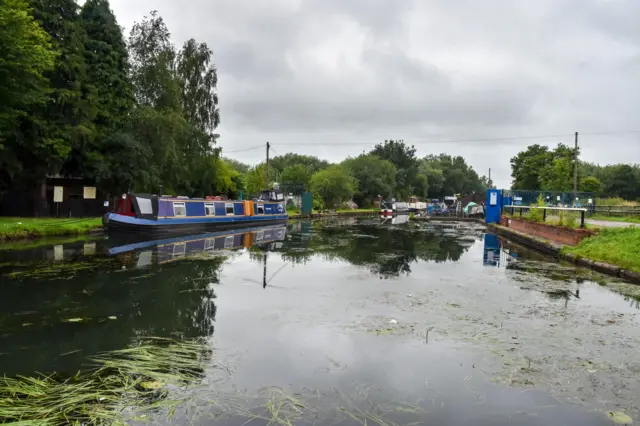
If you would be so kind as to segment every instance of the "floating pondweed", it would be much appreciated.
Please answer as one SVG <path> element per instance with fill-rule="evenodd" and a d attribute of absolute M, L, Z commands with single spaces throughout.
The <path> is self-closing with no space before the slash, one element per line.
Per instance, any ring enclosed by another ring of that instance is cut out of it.
<path fill-rule="evenodd" d="M 134 417 L 142 412 L 152 409 L 165 408 L 171 412 L 184 401 L 169 396 L 169 386 L 184 386 L 194 383 L 203 376 L 203 364 L 208 359 L 210 352 L 204 342 L 199 340 L 183 341 L 155 338 L 147 338 L 130 348 L 106 353 L 92 358 L 90 368 L 71 377 L 63 377 L 56 374 L 33 377 L 18 376 L 13 378 L 0 378 L 0 423 L 49 426 L 115 424 L 126 416 Z"/>

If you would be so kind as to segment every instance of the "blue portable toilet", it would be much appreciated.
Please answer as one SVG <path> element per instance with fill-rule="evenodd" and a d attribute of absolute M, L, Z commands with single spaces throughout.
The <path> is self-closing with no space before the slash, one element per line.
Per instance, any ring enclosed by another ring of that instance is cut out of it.
<path fill-rule="evenodd" d="M 502 209 L 502 194 L 501 190 L 493 189 L 488 189 L 487 192 L 487 199 L 485 209 L 486 211 L 485 216 L 487 224 L 494 223 L 499 223 L 501 215 Z"/>

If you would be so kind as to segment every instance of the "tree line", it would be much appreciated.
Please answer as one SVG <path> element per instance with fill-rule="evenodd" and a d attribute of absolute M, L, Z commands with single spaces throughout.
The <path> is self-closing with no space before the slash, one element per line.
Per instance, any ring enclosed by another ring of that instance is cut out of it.
<path fill-rule="evenodd" d="M 47 176 L 83 177 L 105 191 L 118 194 L 129 189 L 156 192 L 161 184 L 166 191 L 194 195 L 224 191 L 232 186 L 233 174 L 219 158 L 219 151 L 215 146 L 218 135 L 214 132 L 220 121 L 217 91 L 217 75 L 212 52 L 206 44 L 190 39 L 179 49 L 170 42 L 171 33 L 160 16 L 155 11 L 135 24 L 126 41 L 107 0 L 87 0 L 81 8 L 74 0 L 4 0 L 0 5 L 0 20 L 3 29 L 0 34 L 0 196 L 10 189 L 16 190 L 37 188 Z"/>
<path fill-rule="evenodd" d="M 446 195 L 465 194 L 484 191 L 493 184 L 484 176 L 479 176 L 466 162 L 462 157 L 453 157 L 447 154 L 431 155 L 421 158 L 417 157 L 415 147 L 410 146 L 401 140 L 386 140 L 373 148 L 370 152 L 333 164 L 313 156 L 290 153 L 273 158 L 269 164 L 271 180 L 276 180 L 286 192 L 307 190 L 313 192 L 316 208 L 333 208 L 348 200 L 353 200 L 359 207 L 368 207 L 379 197 L 386 198 L 392 196 L 405 201 L 411 195 L 424 199 L 441 199 Z M 236 181 L 246 192 L 253 194 L 267 186 L 266 163 L 251 167 L 233 160 L 225 160 L 241 177 Z"/>
<path fill-rule="evenodd" d="M 42 186 L 47 176 L 82 177 L 105 193 L 119 194 L 127 190 L 193 196 L 224 193 L 235 197 L 241 192 L 253 195 L 269 186 L 265 163 L 252 167 L 221 156 L 216 129 L 220 122 L 217 89 L 217 74 L 212 51 L 205 43 L 190 38 L 179 49 L 172 43 L 170 30 L 156 11 L 134 24 L 126 39 L 107 0 L 88 0 L 81 6 L 74 0 L 4 0 L 0 5 L 0 52 L 0 183 L 0 197 L 11 191 L 32 191 Z M 461 158 L 442 154 L 418 158 L 414 147 L 399 140 L 388 140 L 362 155 L 334 164 L 314 157 L 290 153 L 273 159 L 269 165 L 271 176 L 283 184 L 315 192 L 318 205 L 334 207 L 352 198 L 359 206 L 369 206 L 379 196 L 441 198 L 446 195 L 482 191 L 491 184 L 484 176 L 480 176 Z"/>
<path fill-rule="evenodd" d="M 569 192 L 573 190 L 574 182 L 574 167 L 576 155 L 580 154 L 573 148 L 560 143 L 553 149 L 543 145 L 534 144 L 511 159 L 512 179 L 512 188 L 523 190 L 564 191 Z M 592 192 L 601 197 L 618 197 L 628 200 L 635 200 L 640 199 L 640 165 L 620 164 L 602 166 L 597 164 L 578 161 L 578 191 L 583 192 Z"/>

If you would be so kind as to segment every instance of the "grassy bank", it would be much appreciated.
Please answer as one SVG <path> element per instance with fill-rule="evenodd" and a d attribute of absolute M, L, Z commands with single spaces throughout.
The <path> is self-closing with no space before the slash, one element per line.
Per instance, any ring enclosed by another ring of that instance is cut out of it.
<path fill-rule="evenodd" d="M 596 214 L 589 218 L 590 219 L 606 221 L 620 222 L 635 223 L 639 223 L 640 225 L 640 217 L 632 217 L 628 216 L 626 217 L 614 216 L 610 216 L 598 214 Z"/>
<path fill-rule="evenodd" d="M 571 254 L 596 261 L 605 262 L 633 271 L 640 272 L 640 229 L 636 228 L 614 228 L 610 229 L 603 229 L 599 234 L 584 240 L 574 247 L 564 247 L 563 252 Z"/>
<path fill-rule="evenodd" d="M 89 232 L 93 230 L 98 229 L 102 226 L 101 218 L 73 218 L 69 219 L 51 218 L 0 218 L 0 241 L 16 240 L 26 238 L 33 238 L 47 236 L 52 236 L 75 235 Z"/>

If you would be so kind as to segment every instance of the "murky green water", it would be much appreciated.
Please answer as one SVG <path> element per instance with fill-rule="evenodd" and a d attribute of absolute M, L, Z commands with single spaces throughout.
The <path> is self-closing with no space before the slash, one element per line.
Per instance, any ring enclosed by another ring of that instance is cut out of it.
<path fill-rule="evenodd" d="M 381 226 L 377 220 L 335 222 L 295 222 L 280 228 L 194 237 L 151 243 L 98 238 L 31 246 L 18 250 L 0 250 L 0 373 L 9 376 L 54 372 L 73 374 L 86 366 L 87 358 L 101 352 L 125 348 L 142 337 L 205 338 L 214 355 L 204 366 L 206 378 L 183 389 L 169 389 L 170 393 L 190 397 L 170 421 L 160 409 L 149 417 L 160 424 L 254 424 L 383 425 L 391 424 L 484 425 L 610 425 L 605 412 L 623 410 L 636 419 L 640 414 L 640 359 L 637 354 L 640 346 L 638 287 L 614 281 L 596 273 L 561 264 L 488 235 L 480 225 L 457 224 Z"/>

